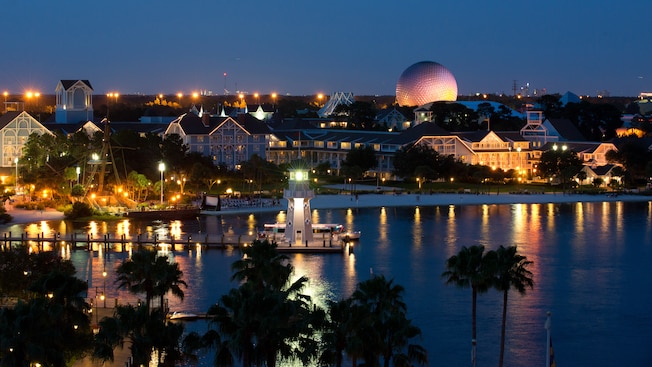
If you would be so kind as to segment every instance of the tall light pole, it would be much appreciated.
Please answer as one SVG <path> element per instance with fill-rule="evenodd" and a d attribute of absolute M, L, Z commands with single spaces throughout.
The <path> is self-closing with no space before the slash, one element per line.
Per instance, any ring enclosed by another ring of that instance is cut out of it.
<path fill-rule="evenodd" d="M 15 195 L 17 195 L 18 191 L 18 157 L 16 157 L 14 158 L 15 168 Z"/>
<path fill-rule="evenodd" d="M 102 272 L 104 282 L 103 287 L 103 294 L 102 292 L 103 300 L 103 307 L 106 308 L 106 281 L 107 273 L 104 269 L 103 274 Z"/>
<path fill-rule="evenodd" d="M 77 184 L 80 184 L 80 176 L 81 170 L 80 166 L 77 166 L 76 168 L 77 180 Z"/>
<path fill-rule="evenodd" d="M 161 177 L 160 180 L 160 192 L 161 190 L 160 197 L 160 204 L 163 205 L 164 196 L 163 191 L 164 193 L 164 178 L 165 164 L 162 162 L 160 162 L 158 168 L 160 172 Z"/>

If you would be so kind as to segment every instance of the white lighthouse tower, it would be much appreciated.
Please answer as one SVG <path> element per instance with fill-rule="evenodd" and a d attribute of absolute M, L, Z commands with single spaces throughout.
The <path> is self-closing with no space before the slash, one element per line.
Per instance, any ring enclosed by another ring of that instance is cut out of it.
<path fill-rule="evenodd" d="M 290 244 L 300 244 L 313 239 L 313 235 L 311 217 L 310 201 L 314 196 L 314 192 L 310 189 L 309 184 L 308 170 L 304 169 L 290 169 L 289 188 L 284 191 L 284 197 L 288 202 L 288 206 L 286 219 L 285 238 Z"/>

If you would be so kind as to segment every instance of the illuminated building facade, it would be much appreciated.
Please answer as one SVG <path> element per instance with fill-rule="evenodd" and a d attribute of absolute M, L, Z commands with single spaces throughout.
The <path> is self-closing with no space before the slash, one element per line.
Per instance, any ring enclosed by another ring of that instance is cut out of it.
<path fill-rule="evenodd" d="M 92 99 L 93 88 L 88 80 L 60 80 L 57 85 L 55 90 L 56 100 L 55 121 L 58 123 L 76 123 L 88 121 L 93 121 L 94 117 Z"/>

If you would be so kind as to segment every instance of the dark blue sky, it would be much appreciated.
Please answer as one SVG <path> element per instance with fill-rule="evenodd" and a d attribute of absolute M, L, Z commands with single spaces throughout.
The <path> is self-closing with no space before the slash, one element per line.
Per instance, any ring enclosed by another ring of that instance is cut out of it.
<path fill-rule="evenodd" d="M 394 95 L 396 81 L 404 69 L 416 62 L 426 60 L 440 62 L 456 76 L 459 94 L 511 92 L 515 79 L 519 87 L 529 83 L 531 90 L 544 88 L 550 93 L 571 91 L 578 94 L 594 95 L 606 91 L 613 96 L 634 96 L 643 91 L 652 91 L 652 73 L 648 74 L 652 53 L 648 35 L 652 0 L 619 1 L 599 0 L 590 1 L 552 0 L 541 1 L 419 0 L 395 1 L 340 0 L 320 1 L 298 0 L 275 1 L 167 0 L 150 1 L 140 0 L 6 0 L 1 7 L 0 90 L 21 93 L 30 89 L 51 94 L 59 79 L 89 79 L 98 94 L 114 91 L 122 93 L 188 93 L 201 89 L 223 94 L 224 72 L 228 73 L 225 86 L 232 93 L 236 91 L 305 95 L 342 91 L 362 95 Z"/>

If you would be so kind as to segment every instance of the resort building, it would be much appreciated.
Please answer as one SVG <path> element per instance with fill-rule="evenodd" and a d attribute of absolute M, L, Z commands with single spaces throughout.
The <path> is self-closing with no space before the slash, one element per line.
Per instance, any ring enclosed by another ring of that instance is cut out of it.
<path fill-rule="evenodd" d="M 58 123 L 77 123 L 83 121 L 94 121 L 92 98 L 93 88 L 88 80 L 60 80 L 55 89 L 56 100 L 55 121 Z"/>
<path fill-rule="evenodd" d="M 249 160 L 255 154 L 265 158 L 269 139 L 271 139 L 271 131 L 265 123 L 248 114 L 240 114 L 237 119 L 222 116 L 214 117 L 203 113 L 201 117 L 193 113 L 186 113 L 171 122 L 163 133 L 163 137 L 177 133 L 188 147 L 190 152 L 194 152 L 211 157 L 215 165 L 224 165 L 230 169 L 237 169 L 241 162 Z"/>
<path fill-rule="evenodd" d="M 544 119 L 542 111 L 526 111 L 526 125 L 519 131 L 494 131 L 490 129 L 466 132 L 449 132 L 432 122 L 433 114 L 430 103 L 413 109 L 414 120 L 409 121 L 394 107 L 379 111 L 374 123 L 388 126 L 388 131 L 349 130 L 345 121 L 334 120 L 328 117 L 338 105 L 354 103 L 352 93 L 336 93 L 323 105 L 320 118 L 295 118 L 278 122 L 274 117 L 274 106 L 255 105 L 250 109 L 244 100 L 238 101 L 232 106 L 220 105 L 207 112 L 201 105 L 193 105 L 190 111 L 169 121 L 150 114 L 138 122 L 111 122 L 107 119 L 97 122 L 93 120 L 92 88 L 88 80 L 60 80 L 56 88 L 56 111 L 54 122 L 41 124 L 25 112 L 13 111 L 0 117 L 1 151 L 0 167 L 12 167 L 29 135 L 35 132 L 40 134 L 56 130 L 68 136 L 82 130 L 90 136 L 104 130 L 105 124 L 113 132 L 124 129 L 135 131 L 142 135 L 150 133 L 160 134 L 163 138 L 177 133 L 189 150 L 211 158 L 215 165 L 223 165 L 230 169 L 238 169 L 241 163 L 257 155 L 277 165 L 302 160 L 312 167 L 326 163 L 331 167 L 333 174 L 338 174 L 347 155 L 353 149 L 372 147 L 378 164 L 367 173 L 374 177 L 392 178 L 393 157 L 400 148 L 417 144 L 427 145 L 439 153 L 473 165 L 482 165 L 506 171 L 515 170 L 521 175 L 532 175 L 543 151 L 557 148 L 575 151 L 582 161 L 595 172 L 608 163 L 606 153 L 617 148 L 613 143 L 587 142 L 571 121 L 559 119 Z M 458 102 L 468 108 L 482 111 L 500 110 L 506 113 L 518 114 L 499 103 L 484 101 Z M 480 116 L 478 123 L 486 120 L 488 116 Z"/>
<path fill-rule="evenodd" d="M 25 111 L 12 111 L 0 116 L 0 150 L 1 154 L 0 161 L 0 167 L 6 168 L 15 167 L 17 161 L 22 155 L 22 150 L 31 134 L 52 134 L 46 127 Z"/>

